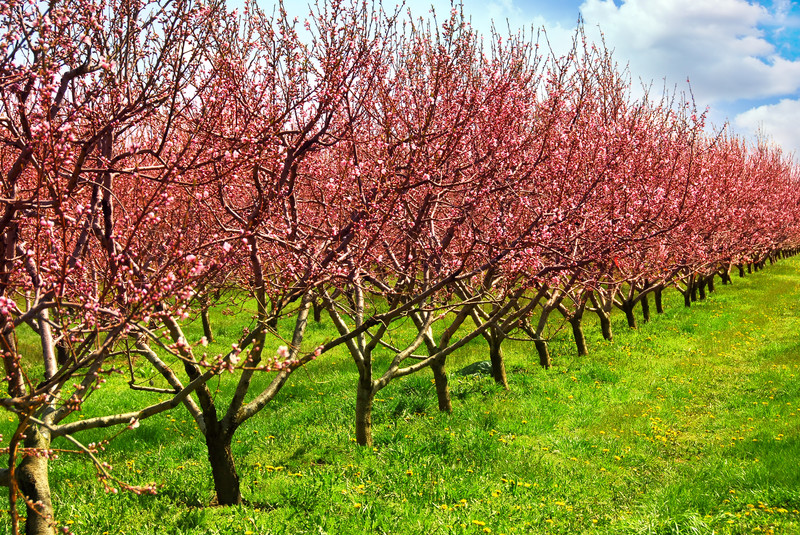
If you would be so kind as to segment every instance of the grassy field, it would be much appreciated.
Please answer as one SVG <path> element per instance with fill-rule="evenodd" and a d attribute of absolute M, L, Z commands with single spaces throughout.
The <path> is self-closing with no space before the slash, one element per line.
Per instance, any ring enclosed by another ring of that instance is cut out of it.
<path fill-rule="evenodd" d="M 114 465 L 114 474 L 131 483 L 159 483 L 157 496 L 107 495 L 84 456 L 64 454 L 50 465 L 57 520 L 77 534 L 196 534 L 506 533 L 800 533 L 800 260 L 795 257 L 718 289 L 709 299 L 685 310 L 676 291 L 665 294 L 665 313 L 634 331 L 627 330 L 622 314 L 614 316 L 615 342 L 604 342 L 594 324 L 585 325 L 591 355 L 577 358 L 566 329 L 552 340 L 553 369 L 540 370 L 532 344 L 509 344 L 506 351 L 511 389 L 503 392 L 487 377 L 451 377 L 455 412 L 439 414 L 429 371 L 395 382 L 380 393 L 373 419 L 375 448 L 363 449 L 354 444 L 353 422 L 356 376 L 345 353 L 328 354 L 297 373 L 275 401 L 239 431 L 234 446 L 247 506 L 207 507 L 214 494 L 202 439 L 184 408 L 143 422 L 138 429 L 121 434 L 108 445 L 102 459 Z M 484 341 L 476 340 L 450 360 L 451 371 L 488 356 Z M 228 315 L 214 321 L 221 344 L 229 344 L 239 332 Z M 332 331 L 324 320 L 311 334 L 322 339 Z M 135 406 L 138 396 L 124 392 L 123 399 Z M 103 437 L 103 433 L 80 437 L 88 442 Z"/>

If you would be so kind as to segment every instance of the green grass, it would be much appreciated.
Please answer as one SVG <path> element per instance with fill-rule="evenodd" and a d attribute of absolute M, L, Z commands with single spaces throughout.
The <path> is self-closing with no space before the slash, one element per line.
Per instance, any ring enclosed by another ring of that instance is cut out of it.
<path fill-rule="evenodd" d="M 504 392 L 486 377 L 451 377 L 454 413 L 439 414 L 429 371 L 397 381 L 379 393 L 373 418 L 375 448 L 363 449 L 354 444 L 355 369 L 343 351 L 327 355 L 295 374 L 276 400 L 239 430 L 234 445 L 246 506 L 207 507 L 214 494 L 202 438 L 184 409 L 143 421 L 139 429 L 125 432 L 110 443 L 101 457 L 114 466 L 114 474 L 131 484 L 159 483 L 158 495 L 106 494 L 85 457 L 64 454 L 50 465 L 57 520 L 79 534 L 298 533 L 457 533 L 633 533 L 799 533 L 800 523 L 800 260 L 791 258 L 726 286 L 719 285 L 710 298 L 686 310 L 678 293 L 665 293 L 666 313 L 630 332 L 621 314 L 614 317 L 615 342 L 605 342 L 587 317 L 588 357 L 576 357 L 567 330 L 561 329 L 550 345 L 555 367 L 542 371 L 532 343 L 505 346 L 511 389 Z M 240 329 L 235 315 L 218 315 L 214 321 L 221 348 L 235 340 Z M 476 340 L 450 359 L 450 370 L 487 357 L 484 343 Z M 98 413 L 122 403 L 141 404 L 144 395 L 115 391 L 93 404 Z M 332 334 L 329 320 L 309 333 L 319 341 Z M 105 436 L 97 432 L 80 436 L 88 442 Z"/>

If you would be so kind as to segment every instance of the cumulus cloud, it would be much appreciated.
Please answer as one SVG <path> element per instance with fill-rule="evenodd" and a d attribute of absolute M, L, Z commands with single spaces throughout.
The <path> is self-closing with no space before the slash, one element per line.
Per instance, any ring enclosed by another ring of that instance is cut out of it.
<path fill-rule="evenodd" d="M 589 28 L 599 25 L 618 60 L 629 61 L 632 74 L 647 80 L 666 80 L 668 84 L 683 84 L 688 77 L 699 104 L 703 105 L 746 98 L 755 99 L 794 93 L 800 86 L 800 61 L 791 61 L 780 57 L 772 44 L 768 41 L 762 28 L 778 24 L 780 18 L 785 16 L 785 9 L 771 12 L 762 6 L 741 0 L 627 0 L 618 6 L 613 0 L 586 0 L 580 8 Z"/>
<path fill-rule="evenodd" d="M 699 108 L 711 107 L 710 120 L 717 125 L 734 116 L 733 123 L 740 134 L 748 135 L 760 128 L 788 150 L 800 149 L 800 137 L 793 134 L 794 126 L 800 123 L 800 98 L 800 62 L 796 36 L 800 30 L 800 21 L 791 0 L 754 1 L 748 0 L 566 0 L 556 3 L 545 0 L 463 0 L 464 12 L 474 27 L 486 35 L 494 25 L 503 34 L 509 26 L 512 31 L 546 28 L 549 41 L 558 55 L 568 51 L 574 35 L 572 14 L 580 10 L 589 37 L 598 37 L 601 29 L 607 44 L 620 64 L 628 64 L 636 92 L 638 78 L 653 83 L 656 92 L 664 83 L 668 89 L 687 90 L 686 79 L 690 79 L 691 89 Z M 451 8 L 450 0 L 406 0 L 404 5 L 416 16 L 428 17 L 433 4 L 440 21 L 447 16 Z M 748 111 L 735 115 L 751 104 L 763 104 Z M 384 7 L 390 9 L 393 2 L 384 0 Z"/>
<path fill-rule="evenodd" d="M 759 106 L 738 114 L 733 121 L 733 125 L 741 132 L 753 135 L 760 133 L 768 137 L 787 150 L 796 150 L 800 145 L 800 131 L 797 130 L 800 123 L 800 100 L 790 99 L 781 99 L 779 103 Z"/>
<path fill-rule="evenodd" d="M 548 37 L 554 48 L 560 51 L 568 50 L 574 29 L 565 27 L 558 23 L 553 22 L 538 14 L 532 14 L 523 8 L 523 3 L 518 0 L 463 0 L 464 13 L 473 27 L 485 36 L 490 34 L 493 26 L 501 35 L 510 32 L 524 31 L 529 35 L 533 34 L 542 28 L 546 28 Z M 450 11 L 450 0 L 407 0 L 404 5 L 415 17 L 428 16 L 432 7 L 440 19 L 444 18 Z"/>

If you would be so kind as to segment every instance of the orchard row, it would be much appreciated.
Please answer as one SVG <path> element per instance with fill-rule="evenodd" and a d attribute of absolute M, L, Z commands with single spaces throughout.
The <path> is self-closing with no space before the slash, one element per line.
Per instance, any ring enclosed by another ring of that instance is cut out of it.
<path fill-rule="evenodd" d="M 580 323 L 587 310 L 599 316 L 604 337 L 611 339 L 609 316 L 617 306 L 635 327 L 634 306 L 641 304 L 647 319 L 651 294 L 660 312 L 662 290 L 675 287 L 690 301 L 712 287 L 716 276 L 729 283 L 731 268 L 758 267 L 800 243 L 800 177 L 790 157 L 766 142 L 749 143 L 724 129 L 713 131 L 690 99 L 634 86 L 605 47 L 589 43 L 579 28 L 570 51 L 553 52 L 544 34 L 478 35 L 456 8 L 443 19 L 416 20 L 366 4 L 330 1 L 313 7 L 306 23 L 294 22 L 280 7 L 270 16 L 249 3 L 238 14 L 213 1 L 66 0 L 55 4 L 10 0 L 0 5 L 0 162 L 1 174 L 0 340 L 7 392 L 0 402 L 18 421 L 1 481 L 10 487 L 13 530 L 18 530 L 15 500 L 27 502 L 26 533 L 53 533 L 55 525 L 47 475 L 50 441 L 61 436 L 78 444 L 81 430 L 136 425 L 143 418 L 184 405 L 203 432 L 220 505 L 242 502 L 231 446 L 237 428 L 271 402 L 293 371 L 338 346 L 345 346 L 358 368 L 355 432 L 358 444 L 371 445 L 371 409 L 376 393 L 395 379 L 431 368 L 441 410 L 450 411 L 446 358 L 477 336 L 486 339 L 495 380 L 506 385 L 501 346 L 508 337 L 528 337 L 536 346 L 542 366 L 550 367 L 546 328 L 553 312 L 571 325 L 579 354 L 588 352 Z M 151 406 L 77 420 L 69 417 L 90 403 L 108 374 L 127 365 L 133 355 L 162 381 L 130 387 L 153 392 Z M 208 355 L 208 309 L 235 299 L 256 303 L 250 327 L 226 354 Z M 338 334 L 322 345 L 303 344 L 309 316 L 327 313 Z M 181 327 L 196 315 L 204 319 L 207 337 L 188 340 Z M 230 382 L 231 399 L 221 399 L 206 383 L 212 378 Z M 19 340 L 32 330 L 40 350 L 25 355 Z M 253 377 L 271 373 L 269 387 L 254 392 Z M 407 339 L 395 333 L 399 321 L 415 326 Z M 100 462 L 98 468 L 109 487 L 117 484 Z"/>

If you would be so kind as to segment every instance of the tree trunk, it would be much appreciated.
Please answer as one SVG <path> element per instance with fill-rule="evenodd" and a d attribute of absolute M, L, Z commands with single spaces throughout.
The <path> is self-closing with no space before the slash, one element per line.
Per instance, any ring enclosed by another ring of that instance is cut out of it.
<path fill-rule="evenodd" d="M 598 313 L 598 317 L 600 322 L 601 330 L 603 338 L 608 341 L 613 341 L 613 335 L 611 327 L 610 316 L 607 314 L 602 314 Z"/>
<path fill-rule="evenodd" d="M 211 465 L 214 484 L 218 505 L 226 506 L 243 504 L 240 489 L 240 480 L 235 465 L 231 450 L 232 433 L 224 434 L 208 429 L 206 435 L 206 440 L 209 461 Z"/>
<path fill-rule="evenodd" d="M 689 288 L 687 288 L 685 292 L 683 294 L 684 300 L 684 304 L 687 308 L 691 307 L 691 292 Z"/>
<path fill-rule="evenodd" d="M 492 375 L 495 381 L 505 389 L 509 389 L 508 385 L 501 345 L 505 337 L 496 329 L 492 328 L 489 342 L 490 346 L 490 359 L 492 366 Z"/>
<path fill-rule="evenodd" d="M 698 297 L 698 284 L 694 281 L 692 281 L 689 294 L 690 295 L 690 299 L 692 302 L 696 302 Z"/>
<path fill-rule="evenodd" d="M 747 272 L 748 274 L 752 274 L 753 270 L 753 265 L 752 263 L 748 263 L 747 268 Z"/>
<path fill-rule="evenodd" d="M 648 323 L 650 320 L 650 310 L 649 297 L 646 293 L 645 295 L 643 295 L 641 300 L 642 312 L 643 322 Z"/>
<path fill-rule="evenodd" d="M 444 359 L 441 360 L 437 359 L 431 362 L 431 369 L 433 373 L 438 402 L 439 410 L 443 412 L 452 412 L 452 403 L 449 390 L 448 379 L 445 369 L 445 363 Z"/>
<path fill-rule="evenodd" d="M 578 315 L 572 317 L 569 321 L 571 325 L 574 339 L 576 344 L 578 355 L 583 356 L 588 355 L 588 351 L 585 336 L 582 327 L 582 316 Z"/>
<path fill-rule="evenodd" d="M 699 300 L 702 300 L 701 301 L 706 299 L 706 283 L 705 279 L 701 279 L 700 283 L 697 285 L 699 296 Z"/>
<path fill-rule="evenodd" d="M 707 280 L 708 290 L 709 293 L 713 293 L 715 291 L 714 274 L 711 274 Z"/>
<path fill-rule="evenodd" d="M 738 271 L 739 273 L 739 277 L 742 278 L 745 276 L 744 266 L 741 264 L 737 264 Z"/>
<path fill-rule="evenodd" d="M 635 316 L 633 310 L 634 306 L 633 302 L 629 301 L 624 301 L 622 308 L 626 316 L 627 321 L 629 328 L 633 329 L 637 328 Z"/>
<path fill-rule="evenodd" d="M 26 455 L 16 470 L 16 475 L 20 490 L 26 501 L 27 516 L 25 527 L 25 535 L 53 535 L 55 531 L 54 515 L 49 484 L 48 469 L 48 459 L 46 455 Z M 26 432 L 24 444 L 26 448 L 45 451 L 50 448 L 50 440 L 49 431 L 33 424 Z"/>
<path fill-rule="evenodd" d="M 208 315 L 209 309 L 208 305 L 204 304 L 201 308 L 200 312 L 203 331 L 205 337 L 209 342 L 213 342 L 214 338 Z"/>
<path fill-rule="evenodd" d="M 371 381 L 360 379 L 357 388 L 356 411 L 356 441 L 358 445 L 365 446 L 372 446 L 373 442 L 371 431 L 371 415 L 375 392 Z"/>
<path fill-rule="evenodd" d="M 64 340 L 59 340 L 56 344 L 56 351 L 57 363 L 59 367 L 63 366 L 67 364 L 69 360 L 69 353 L 68 348 Z"/>
<path fill-rule="evenodd" d="M 662 293 L 663 289 L 659 287 L 654 290 L 654 298 L 656 309 L 657 314 L 663 314 Z"/>
<path fill-rule="evenodd" d="M 324 309 L 323 304 L 319 301 L 315 300 L 312 305 L 314 322 L 315 320 L 316 324 L 321 322 L 321 316 Z"/>
<path fill-rule="evenodd" d="M 551 361 L 547 341 L 539 339 L 540 340 L 535 340 L 535 346 L 537 350 L 539 356 L 539 360 L 540 364 L 543 368 L 548 369 L 551 367 Z"/>

